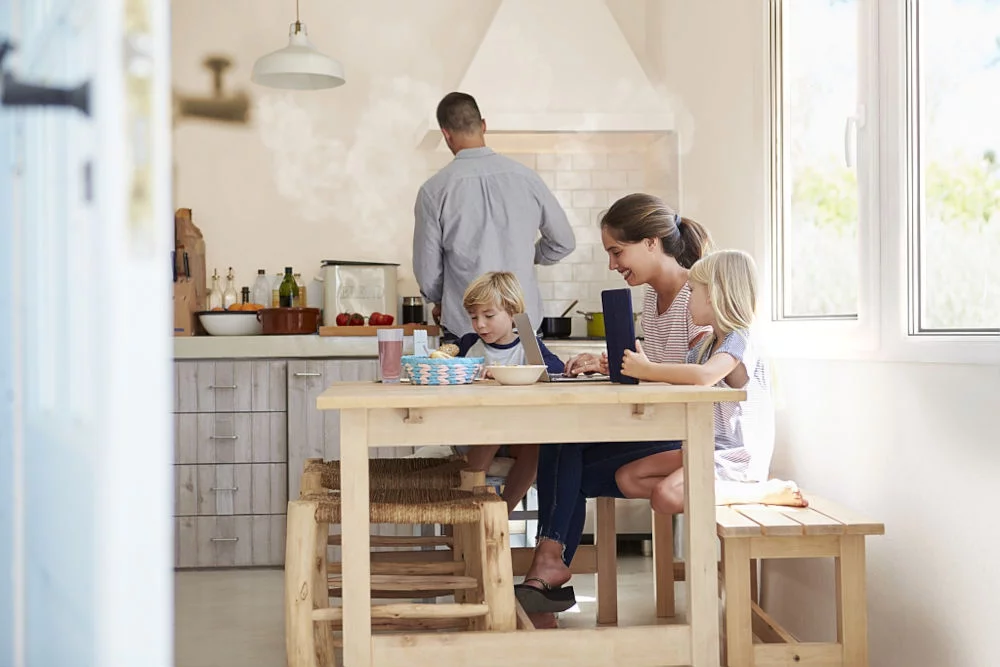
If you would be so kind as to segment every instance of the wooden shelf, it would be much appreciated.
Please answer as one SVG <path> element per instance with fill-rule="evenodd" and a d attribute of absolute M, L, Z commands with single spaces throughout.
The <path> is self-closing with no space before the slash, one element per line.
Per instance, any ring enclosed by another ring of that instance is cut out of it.
<path fill-rule="evenodd" d="M 433 325 L 422 325 L 408 324 L 406 325 L 370 326 L 321 326 L 319 329 L 319 336 L 334 337 L 338 336 L 343 337 L 373 337 L 377 335 L 377 331 L 381 329 L 403 329 L 405 336 L 412 336 L 415 330 L 423 330 L 427 331 L 429 337 L 440 336 L 440 327 Z"/>

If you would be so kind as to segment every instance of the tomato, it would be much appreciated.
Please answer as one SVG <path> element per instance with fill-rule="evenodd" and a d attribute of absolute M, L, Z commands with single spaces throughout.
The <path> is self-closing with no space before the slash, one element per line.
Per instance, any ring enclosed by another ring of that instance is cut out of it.
<path fill-rule="evenodd" d="M 394 316 L 386 314 L 382 314 L 382 323 L 385 325 L 392 325 L 394 321 Z"/>
<path fill-rule="evenodd" d="M 341 313 L 336 316 L 336 326 L 347 326 L 350 318 L 349 314 L 345 313 Z"/>
<path fill-rule="evenodd" d="M 348 325 L 353 326 L 364 326 L 365 322 L 365 318 L 361 315 L 357 313 L 352 313 L 349 317 Z"/>
<path fill-rule="evenodd" d="M 374 326 L 378 326 L 383 324 L 382 318 L 382 314 L 377 311 L 375 311 L 368 317 L 369 325 Z"/>

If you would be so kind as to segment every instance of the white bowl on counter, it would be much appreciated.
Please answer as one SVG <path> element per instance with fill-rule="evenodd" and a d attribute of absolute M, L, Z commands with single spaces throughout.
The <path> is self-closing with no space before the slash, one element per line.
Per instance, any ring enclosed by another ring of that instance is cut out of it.
<path fill-rule="evenodd" d="M 257 319 L 258 312 L 254 311 L 245 312 L 239 311 L 210 311 L 198 313 L 202 325 L 211 336 L 242 336 L 261 335 L 263 330 L 262 323 Z"/>
<path fill-rule="evenodd" d="M 533 384 L 539 380 L 542 373 L 546 371 L 546 366 L 542 365 L 494 365 L 487 368 L 495 380 L 502 385 L 528 385 Z"/>

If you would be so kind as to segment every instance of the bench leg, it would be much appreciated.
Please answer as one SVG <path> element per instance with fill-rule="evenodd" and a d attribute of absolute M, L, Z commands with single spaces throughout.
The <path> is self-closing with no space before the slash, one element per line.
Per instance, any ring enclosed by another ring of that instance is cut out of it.
<path fill-rule="evenodd" d="M 835 559 L 836 567 L 837 634 L 839 643 L 843 646 L 843 664 L 855 667 L 868 667 L 867 616 L 866 582 L 865 575 L 865 550 L 864 535 L 844 535 L 840 540 L 840 556 Z"/>
<path fill-rule="evenodd" d="M 597 584 L 596 588 L 597 608 L 597 624 L 617 624 L 617 566 L 615 512 L 615 498 L 598 497 L 596 501 L 596 521 L 595 536 L 597 556 Z"/>
<path fill-rule="evenodd" d="M 666 618 L 675 616 L 674 578 L 673 515 L 661 514 L 654 511 L 652 515 L 654 581 L 656 605 L 656 614 L 658 618 Z"/>
<path fill-rule="evenodd" d="M 754 667 L 754 655 L 752 625 L 750 558 L 750 540 L 746 538 L 725 538 L 722 544 L 722 550 L 724 574 L 725 610 L 724 622 L 725 652 L 723 663 L 729 667 Z"/>

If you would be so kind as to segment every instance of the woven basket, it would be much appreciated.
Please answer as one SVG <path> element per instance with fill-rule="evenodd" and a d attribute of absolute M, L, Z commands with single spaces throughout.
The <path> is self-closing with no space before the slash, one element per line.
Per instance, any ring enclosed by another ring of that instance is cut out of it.
<path fill-rule="evenodd" d="M 481 373 L 484 361 L 484 357 L 435 358 L 419 356 L 407 355 L 402 357 L 402 367 L 403 371 L 413 384 L 428 385 L 452 385 L 472 383 Z"/>

